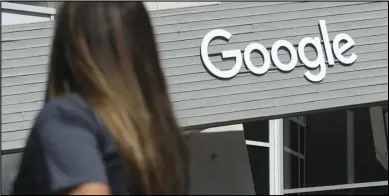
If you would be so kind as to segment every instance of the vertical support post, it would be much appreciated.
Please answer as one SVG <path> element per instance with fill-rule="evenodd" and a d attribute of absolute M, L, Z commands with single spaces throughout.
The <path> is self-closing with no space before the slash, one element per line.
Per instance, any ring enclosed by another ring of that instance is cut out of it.
<path fill-rule="evenodd" d="M 283 141 L 283 119 L 278 119 L 274 120 L 269 120 L 269 142 L 270 146 L 269 151 L 269 156 L 270 187 L 270 195 L 283 195 L 283 191 L 284 187 L 283 182 L 284 182 L 283 167 L 283 146 L 284 148 Z"/>
<path fill-rule="evenodd" d="M 347 176 L 348 182 L 349 184 L 354 183 L 355 179 L 354 172 L 354 148 L 354 112 L 350 110 L 347 110 Z"/>
<path fill-rule="evenodd" d="M 352 110 L 348 110 L 346 111 L 347 121 L 347 168 L 347 182 L 348 184 L 352 184 L 355 183 L 355 164 L 354 166 L 355 161 L 354 146 L 355 148 L 354 140 L 355 136 L 354 135 L 354 113 Z M 353 194 L 353 192 L 348 193 L 351 194 Z"/>

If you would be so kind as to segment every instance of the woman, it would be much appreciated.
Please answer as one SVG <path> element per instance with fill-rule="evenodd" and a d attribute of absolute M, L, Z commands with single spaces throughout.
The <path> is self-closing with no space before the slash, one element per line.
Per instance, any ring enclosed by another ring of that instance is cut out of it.
<path fill-rule="evenodd" d="M 45 105 L 38 115 L 27 143 L 18 175 L 14 185 L 14 194 L 58 194 L 81 195 L 138 194 L 186 194 L 188 186 L 188 159 L 186 149 L 173 115 L 167 89 L 159 61 L 153 32 L 147 12 L 142 2 L 65 2 L 58 12 L 50 62 Z"/>

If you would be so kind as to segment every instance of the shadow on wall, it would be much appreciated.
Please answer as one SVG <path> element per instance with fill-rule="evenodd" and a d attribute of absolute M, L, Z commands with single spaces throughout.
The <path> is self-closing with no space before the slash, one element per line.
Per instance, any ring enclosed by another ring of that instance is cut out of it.
<path fill-rule="evenodd" d="M 255 195 L 255 191 L 251 171 L 245 140 L 243 129 L 242 125 L 235 125 L 231 126 L 208 129 L 202 132 L 194 133 L 190 134 L 188 140 L 191 158 L 191 195 L 203 195 L 207 194 L 218 195 L 226 194 L 231 195 Z"/>
<path fill-rule="evenodd" d="M 203 195 L 207 194 L 218 195 L 224 194 L 233 195 L 254 195 L 255 193 L 245 141 L 243 130 L 240 124 L 231 126 L 208 129 L 202 132 L 192 133 L 185 136 L 188 138 L 191 158 L 191 195 Z M 21 153 L 2 155 L 2 195 L 8 195 L 11 188 L 12 183 L 18 167 Z"/>
<path fill-rule="evenodd" d="M 17 173 L 17 171 L 19 164 L 21 156 L 21 153 L 15 153 L 13 154 L 2 154 L 2 166 L 1 171 L 2 179 L 1 183 L 2 183 L 1 187 L 2 189 L 1 191 L 2 195 L 9 195 L 12 187 L 12 183 Z"/>

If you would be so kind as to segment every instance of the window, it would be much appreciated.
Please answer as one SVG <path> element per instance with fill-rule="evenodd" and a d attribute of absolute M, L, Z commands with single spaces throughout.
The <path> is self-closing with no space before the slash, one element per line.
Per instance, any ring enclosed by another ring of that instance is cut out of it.
<path fill-rule="evenodd" d="M 256 194 L 314 195 L 319 194 L 364 194 L 387 195 L 388 189 L 387 162 L 387 106 L 363 107 L 350 110 L 343 110 L 312 113 L 308 115 L 290 118 L 271 120 L 264 120 L 244 123 L 244 128 L 247 146 Z M 280 139 L 275 137 L 273 132 L 279 132 L 278 137 L 282 138 L 283 142 L 282 150 L 279 146 L 274 146 Z M 281 122 L 282 126 L 274 128 L 273 122 Z M 284 157 L 281 163 L 276 157 L 278 156 Z M 280 166 L 278 172 L 272 165 Z M 382 161 L 382 153 L 386 161 Z M 270 181 L 272 178 L 281 180 Z M 271 155 L 277 152 L 281 155 Z"/>
<path fill-rule="evenodd" d="M 284 175 L 284 194 L 302 194 L 306 195 L 325 194 L 365 194 L 386 195 L 388 191 L 387 186 L 388 182 L 387 171 L 387 159 L 380 159 L 381 155 L 387 156 L 387 145 L 385 131 L 384 116 L 387 115 L 384 111 L 383 107 L 379 106 L 370 108 L 366 107 L 345 111 L 347 110 L 314 113 L 306 116 L 306 124 L 301 124 L 294 119 L 284 121 Z M 296 140 L 300 144 L 296 150 Z"/>
<path fill-rule="evenodd" d="M 243 124 L 244 133 L 246 141 L 247 147 L 247 151 L 249 159 L 252 177 L 256 194 L 264 195 L 268 195 L 270 192 L 270 184 L 269 177 L 270 179 L 269 170 L 270 166 L 269 159 L 270 154 L 269 149 L 269 121 L 265 120 L 259 121 L 247 122 Z"/>
<path fill-rule="evenodd" d="M 287 189 L 305 187 L 305 147 L 306 143 L 305 139 L 306 137 L 305 126 L 305 116 L 301 116 L 288 119 L 284 119 L 283 133 L 284 149 L 284 184 L 284 188 Z"/>
<path fill-rule="evenodd" d="M 377 159 L 383 166 L 387 171 L 388 169 L 388 164 L 387 155 L 388 151 L 387 146 L 388 146 L 387 137 L 387 114 L 388 114 L 387 110 L 387 106 L 376 106 L 370 108 L 370 112 L 371 124 L 372 128 L 374 145 Z"/>

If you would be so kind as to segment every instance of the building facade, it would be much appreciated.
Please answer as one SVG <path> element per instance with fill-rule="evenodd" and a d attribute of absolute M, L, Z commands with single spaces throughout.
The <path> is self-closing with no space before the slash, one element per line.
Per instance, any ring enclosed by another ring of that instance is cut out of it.
<path fill-rule="evenodd" d="M 372 193 L 387 194 L 387 117 L 388 83 L 388 2 L 224 2 L 158 3 L 148 2 L 148 6 L 155 31 L 162 63 L 175 113 L 183 132 L 188 135 L 192 157 L 192 194 L 319 194 L 324 192 L 347 194 Z M 55 5 L 47 9 L 41 18 L 20 19 L 19 24 L 3 17 L 12 12 L 12 3 L 2 3 L 2 117 L 2 139 L 3 183 L 11 182 L 17 159 L 26 139 L 35 116 L 42 106 L 55 13 Z M 22 5 L 36 11 L 40 7 Z"/>

